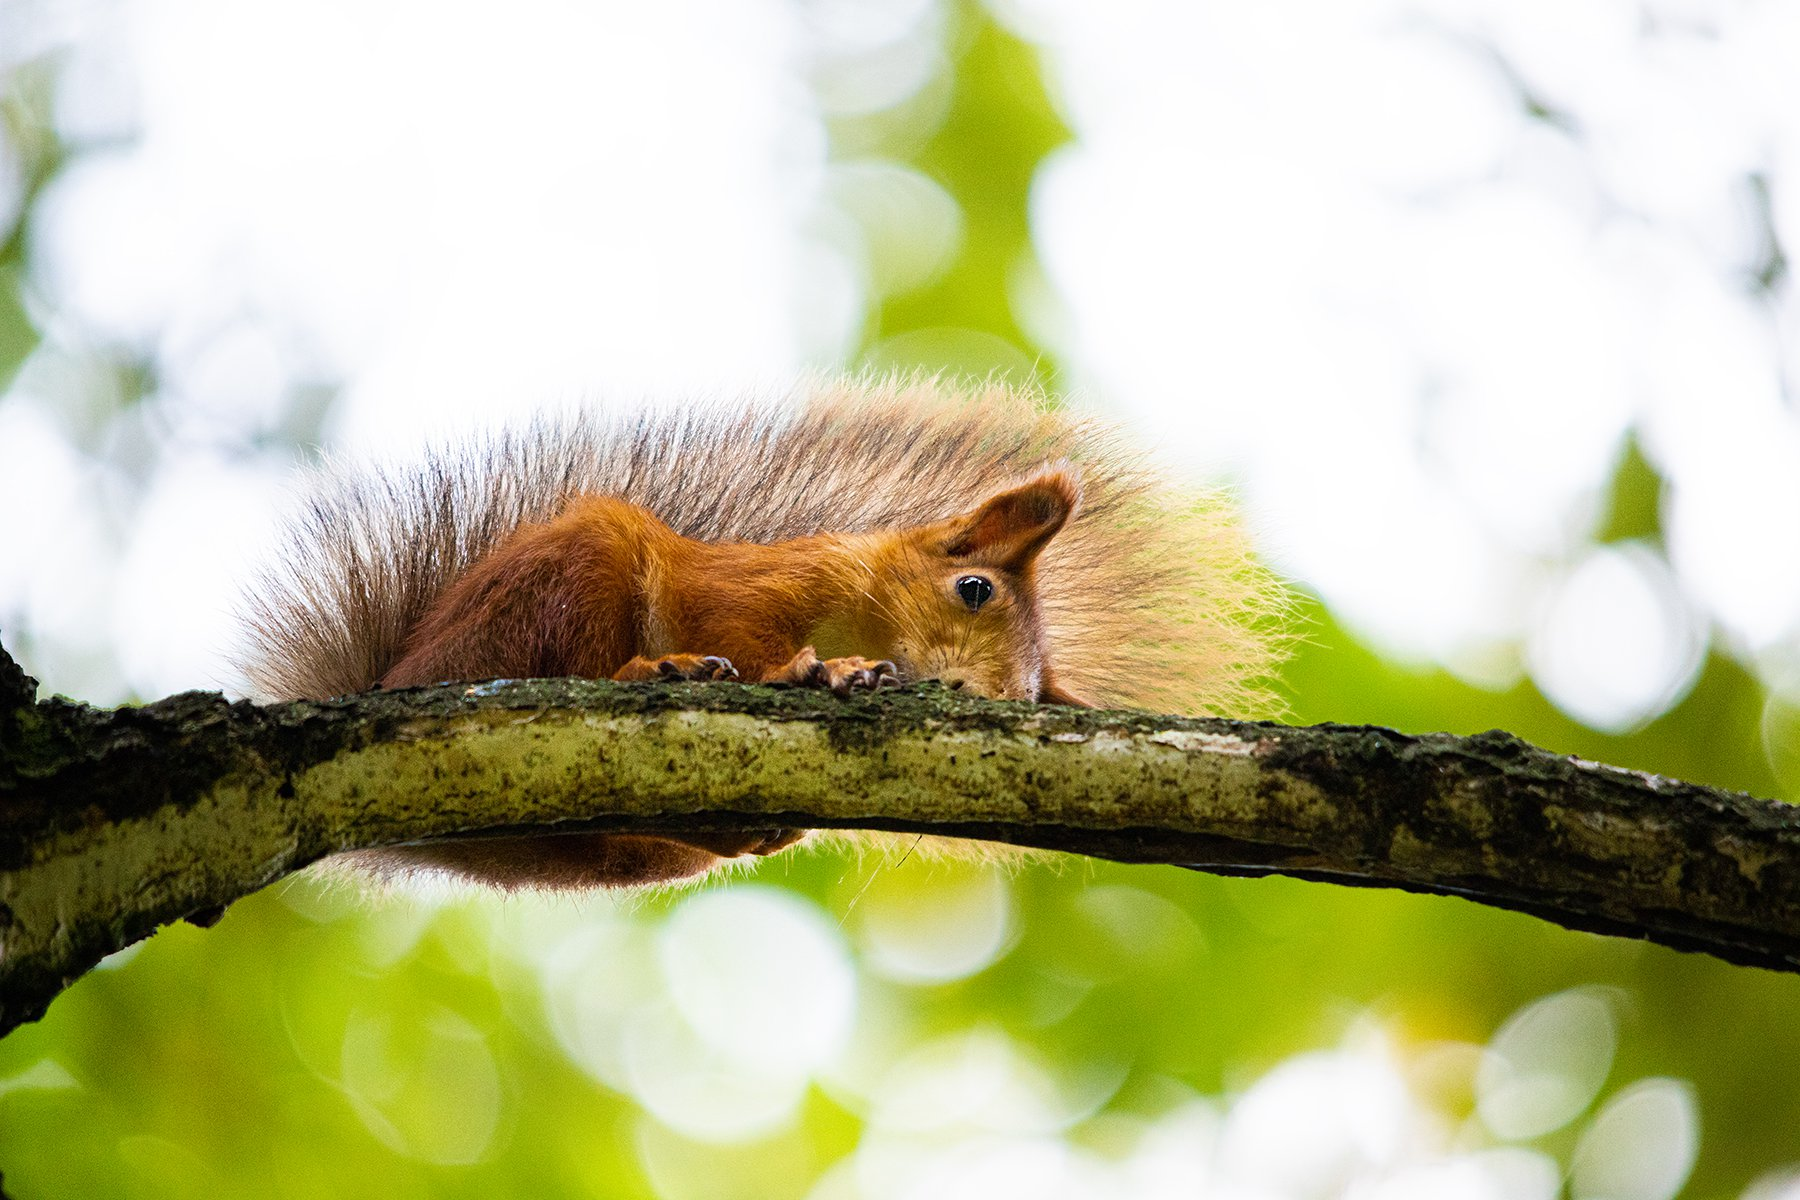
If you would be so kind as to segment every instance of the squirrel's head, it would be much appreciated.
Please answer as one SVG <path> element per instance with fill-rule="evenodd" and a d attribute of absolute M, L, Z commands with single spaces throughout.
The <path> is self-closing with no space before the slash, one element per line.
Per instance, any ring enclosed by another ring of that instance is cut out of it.
<path fill-rule="evenodd" d="M 1072 704 L 1084 704 L 1057 686 L 1047 656 L 1037 593 L 1036 565 L 1041 552 L 1075 512 L 1080 496 L 1079 482 L 1069 469 L 1050 469 L 1015 488 L 993 496 L 968 513 L 909 530 L 887 562 L 876 564 L 871 596 L 877 620 L 886 627 L 888 650 L 905 680 L 936 679 L 981 696 Z"/>

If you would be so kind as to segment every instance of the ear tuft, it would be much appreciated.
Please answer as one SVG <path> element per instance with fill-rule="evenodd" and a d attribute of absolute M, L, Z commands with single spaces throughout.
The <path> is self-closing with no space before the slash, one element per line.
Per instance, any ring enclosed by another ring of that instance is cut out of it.
<path fill-rule="evenodd" d="M 1064 526 L 1079 504 L 1080 488 L 1077 477 L 1066 466 L 1048 470 L 1018 487 L 992 497 L 964 518 L 957 520 L 944 548 L 951 557 L 977 557 L 1017 571 L 1029 565 L 1046 543 Z"/>

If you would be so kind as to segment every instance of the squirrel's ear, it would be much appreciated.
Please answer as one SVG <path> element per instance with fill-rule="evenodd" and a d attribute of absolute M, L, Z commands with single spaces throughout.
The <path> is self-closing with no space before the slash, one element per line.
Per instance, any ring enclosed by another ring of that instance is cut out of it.
<path fill-rule="evenodd" d="M 1044 546 L 1064 525 L 1079 503 L 1080 486 L 1072 472 L 1060 469 L 1047 471 L 1019 487 L 993 496 L 970 514 L 950 521 L 951 530 L 943 551 L 953 557 L 974 556 L 1010 569 L 1021 569 L 1029 564 Z"/>

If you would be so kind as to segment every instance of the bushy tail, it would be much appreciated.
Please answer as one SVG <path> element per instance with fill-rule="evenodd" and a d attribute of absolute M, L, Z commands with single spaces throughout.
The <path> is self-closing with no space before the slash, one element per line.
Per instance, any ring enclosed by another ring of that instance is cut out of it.
<path fill-rule="evenodd" d="M 1190 713 L 1259 715 L 1272 709 L 1268 678 L 1276 658 L 1283 591 L 1256 562 L 1223 496 L 1179 491 L 1158 477 L 1111 427 L 1046 407 L 1043 398 L 993 383 L 960 388 L 925 378 L 810 384 L 791 397 L 614 418 L 590 414 L 544 420 L 482 440 L 435 449 L 411 467 L 325 467 L 285 539 L 283 553 L 247 596 L 245 672 L 255 693 L 265 699 L 335 696 L 367 689 L 401 657 L 407 635 L 452 580 L 522 523 L 548 519 L 576 495 L 607 492 L 644 506 L 686 537 L 768 542 L 825 531 L 857 532 L 922 524 L 964 511 L 1051 461 L 1067 459 L 1082 472 L 1082 508 L 1040 558 L 1038 583 L 1052 663 L 1062 686 L 1099 703 Z"/>

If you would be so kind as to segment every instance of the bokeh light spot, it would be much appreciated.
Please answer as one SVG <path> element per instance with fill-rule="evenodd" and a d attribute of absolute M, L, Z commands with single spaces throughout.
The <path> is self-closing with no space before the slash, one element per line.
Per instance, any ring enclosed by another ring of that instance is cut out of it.
<path fill-rule="evenodd" d="M 1477 1112 L 1489 1130 L 1504 1139 L 1530 1139 L 1564 1127 L 1592 1103 L 1611 1069 L 1617 1038 L 1616 1021 L 1608 1001 L 1593 991 L 1571 990 L 1538 999 L 1509 1017 L 1490 1042 L 1476 1077 Z"/>
<path fill-rule="evenodd" d="M 830 1059 L 843 1044 L 855 1006 L 855 980 L 844 941 L 815 905 L 792 893 L 769 888 L 740 887 L 731 891 L 700 892 L 683 903 L 660 932 L 660 958 L 674 1006 L 709 1047 L 746 1065 L 783 1073 L 806 1072 Z"/>
<path fill-rule="evenodd" d="M 1570 1192 L 1573 1200 L 1669 1200 L 1681 1191 L 1692 1169 L 1699 1144 L 1698 1116 L 1691 1086 L 1669 1078 L 1651 1078 L 1632 1084 L 1607 1101 L 1582 1136 L 1572 1160 Z"/>
<path fill-rule="evenodd" d="M 1010 943 L 1014 924 L 1012 890 L 1000 871 L 943 863 L 910 870 L 883 865 L 858 900 L 854 918 L 866 966 L 879 974 L 904 983 L 941 983 L 972 976 L 992 964 Z"/>
<path fill-rule="evenodd" d="M 1612 731 L 1631 729 L 1667 710 L 1693 686 L 1704 660 L 1704 634 L 1685 602 L 1665 561 L 1646 547 L 1630 544 L 1595 548 L 1574 567 L 1553 592 L 1544 619 L 1530 640 L 1527 656 L 1535 682 L 1559 708 L 1591 727 Z"/>
<path fill-rule="evenodd" d="M 1773 692 L 1766 698 L 1761 723 L 1761 732 L 1765 756 L 1787 798 L 1800 801 L 1800 698 L 1778 690 Z"/>
<path fill-rule="evenodd" d="M 1225 1119 L 1219 1153 L 1222 1170 L 1233 1180 L 1280 1194 L 1323 1197 L 1359 1174 L 1389 1166 L 1400 1151 L 1412 1120 L 1411 1103 L 1395 1065 L 1377 1054 L 1352 1051 L 1333 1051 L 1296 1055 L 1261 1077 L 1237 1102 Z"/>
<path fill-rule="evenodd" d="M 466 1019 L 442 1006 L 403 1014 L 390 1005 L 384 1009 L 364 1008 L 352 1013 L 343 1044 L 340 1080 L 345 1096 L 368 1131 L 394 1152 L 433 1164 L 469 1164 L 482 1160 L 492 1150 L 501 1117 L 502 1094 L 499 1071 L 485 1034 Z"/>
<path fill-rule="evenodd" d="M 1056 1081 L 1035 1056 L 997 1030 L 983 1028 L 926 1042 L 897 1064 L 874 1092 L 869 1124 L 881 1130 L 911 1133 L 953 1130 L 984 1131 L 1019 1135 L 1045 1134 L 1065 1127 L 1075 1116 Z"/>

